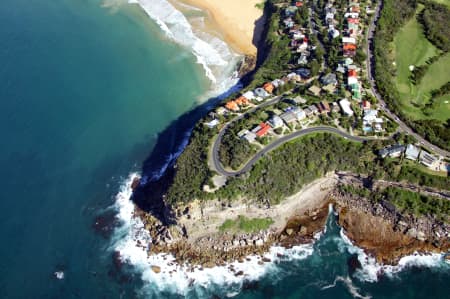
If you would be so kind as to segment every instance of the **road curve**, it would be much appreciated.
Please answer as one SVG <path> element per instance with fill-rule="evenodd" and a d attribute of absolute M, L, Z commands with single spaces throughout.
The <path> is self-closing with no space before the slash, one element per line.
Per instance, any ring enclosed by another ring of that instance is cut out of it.
<path fill-rule="evenodd" d="M 248 172 L 259 159 L 267 153 L 275 149 L 285 143 L 292 140 L 305 135 L 313 133 L 324 132 L 332 133 L 337 134 L 352 141 L 361 142 L 368 140 L 373 140 L 373 138 L 368 138 L 356 136 L 353 136 L 336 128 L 332 127 L 324 126 L 319 126 L 317 127 L 313 127 L 298 131 L 282 137 L 271 143 L 258 152 L 240 169 L 235 171 L 231 171 L 225 170 L 219 160 L 219 149 L 222 137 L 226 131 L 225 127 L 221 130 L 218 136 L 213 145 L 213 165 L 216 171 L 221 175 L 229 177 L 233 176 L 237 176 L 244 173 Z"/>
<path fill-rule="evenodd" d="M 377 90 L 375 80 L 373 76 L 373 67 L 374 59 L 373 54 L 371 51 L 371 47 L 373 40 L 376 24 L 380 14 L 382 1 L 380 0 L 377 4 L 376 12 L 370 24 L 368 32 L 366 36 L 367 54 L 366 67 L 367 73 L 371 88 L 372 92 L 377 99 L 380 104 L 380 108 L 392 119 L 399 125 L 399 129 L 414 137 L 419 143 L 442 156 L 446 157 L 450 157 L 450 152 L 449 152 L 434 145 L 423 138 L 423 137 L 416 133 L 409 127 L 398 117 L 388 109 L 386 104 Z"/>

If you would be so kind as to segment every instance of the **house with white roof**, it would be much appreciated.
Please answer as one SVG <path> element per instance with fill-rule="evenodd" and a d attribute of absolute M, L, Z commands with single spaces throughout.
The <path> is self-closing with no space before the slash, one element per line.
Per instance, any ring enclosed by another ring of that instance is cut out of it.
<path fill-rule="evenodd" d="M 408 144 L 407 149 L 406 147 L 405 157 L 410 160 L 417 161 L 418 157 L 419 157 L 420 149 L 415 146 L 411 144 Z"/>
<path fill-rule="evenodd" d="M 344 114 L 346 114 L 348 116 L 353 116 L 354 113 L 352 109 L 351 110 L 351 105 L 349 101 L 347 99 L 343 99 L 339 101 L 339 104 Z"/>

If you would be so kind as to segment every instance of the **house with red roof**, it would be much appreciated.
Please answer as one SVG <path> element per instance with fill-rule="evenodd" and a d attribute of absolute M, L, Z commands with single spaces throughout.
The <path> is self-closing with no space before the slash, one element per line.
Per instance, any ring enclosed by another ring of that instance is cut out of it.
<path fill-rule="evenodd" d="M 270 128 L 271 128 L 269 124 L 265 123 L 262 123 L 259 125 L 260 129 L 256 132 L 256 136 L 259 137 L 264 137 L 269 132 Z"/>

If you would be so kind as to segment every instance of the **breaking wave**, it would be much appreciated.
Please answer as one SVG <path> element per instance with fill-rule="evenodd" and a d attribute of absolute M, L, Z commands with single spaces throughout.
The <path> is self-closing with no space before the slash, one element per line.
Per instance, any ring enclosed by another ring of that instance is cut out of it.
<path fill-rule="evenodd" d="M 168 38 L 188 49 L 194 54 L 197 59 L 197 63 L 201 64 L 205 71 L 206 75 L 213 84 L 214 93 L 218 94 L 236 84 L 238 80 L 233 72 L 234 72 L 237 64 L 242 57 L 232 52 L 226 43 L 220 39 L 208 33 L 199 31 L 195 32 L 185 16 L 166 0 L 129 0 L 130 3 L 138 4 L 147 14 L 151 18 L 155 21 Z"/>
<path fill-rule="evenodd" d="M 392 277 L 402 271 L 412 267 L 424 267 L 433 268 L 437 267 L 450 269 L 450 266 L 443 259 L 444 254 L 430 253 L 431 254 L 415 253 L 412 255 L 401 258 L 396 266 L 379 264 L 374 257 L 367 255 L 364 250 L 354 245 L 350 239 L 345 234 L 343 229 L 341 229 L 340 234 L 342 240 L 340 248 L 341 251 L 346 250 L 352 254 L 356 254 L 362 267 L 356 271 L 355 275 L 359 280 L 372 283 L 377 282 L 379 278 L 383 275 L 390 277 Z"/>
<path fill-rule="evenodd" d="M 213 286 L 227 286 L 227 288 L 214 288 L 226 292 L 222 295 L 229 297 L 239 292 L 244 282 L 257 280 L 268 273 L 277 273 L 277 263 L 285 261 L 305 259 L 313 253 L 313 244 L 308 244 L 286 249 L 282 247 L 274 246 L 263 257 L 257 256 L 250 256 L 242 263 L 235 261 L 224 266 L 202 269 L 198 266 L 179 265 L 171 254 L 163 254 L 147 255 L 148 248 L 146 244 L 150 244 L 151 238 L 140 218 L 134 216 L 134 205 L 130 199 L 132 193 L 131 184 L 138 173 L 132 173 L 124 182 L 116 196 L 115 208 L 118 212 L 117 217 L 121 223 L 116 232 L 111 249 L 120 253 L 121 261 L 132 265 L 141 276 L 141 278 L 145 283 L 142 292 L 146 295 L 155 295 L 165 292 L 183 295 L 193 294 L 204 295 Z M 159 274 L 151 269 L 155 266 L 160 270 Z M 262 262 L 263 258 L 269 259 L 271 262 Z M 230 265 L 234 270 L 230 270 Z"/>

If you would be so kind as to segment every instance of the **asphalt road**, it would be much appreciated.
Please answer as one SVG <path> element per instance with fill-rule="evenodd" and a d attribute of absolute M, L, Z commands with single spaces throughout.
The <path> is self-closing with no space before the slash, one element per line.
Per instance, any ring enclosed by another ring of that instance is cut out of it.
<path fill-rule="evenodd" d="M 371 87 L 372 92 L 377 99 L 380 104 L 380 108 L 384 111 L 384 113 L 392 119 L 396 121 L 399 126 L 400 130 L 414 137 L 420 144 L 429 149 L 442 156 L 449 158 L 450 156 L 450 152 L 440 148 L 432 144 L 416 133 L 401 120 L 398 116 L 393 113 L 388 109 L 386 104 L 379 93 L 376 88 L 376 84 L 375 80 L 373 76 L 373 62 L 374 64 L 373 54 L 371 51 L 371 45 L 373 42 L 373 38 L 376 26 L 376 21 L 378 20 L 381 10 L 381 1 L 378 1 L 376 10 L 375 15 L 369 27 L 369 31 L 367 35 L 367 58 L 366 65 L 368 77 Z"/>
<path fill-rule="evenodd" d="M 240 169 L 236 171 L 231 171 L 225 170 L 219 160 L 219 148 L 221 141 L 222 137 L 226 130 L 222 129 L 219 134 L 213 145 L 213 163 L 215 170 L 221 175 L 229 177 L 232 176 L 236 176 L 248 172 L 259 159 L 267 153 L 275 149 L 285 143 L 292 140 L 305 135 L 313 133 L 322 132 L 327 132 L 337 134 L 349 140 L 358 142 L 362 142 L 368 140 L 373 140 L 373 138 L 366 138 L 357 136 L 353 136 L 336 128 L 332 127 L 324 126 L 318 126 L 298 131 L 282 137 L 271 143 L 255 154 L 244 166 Z"/>

